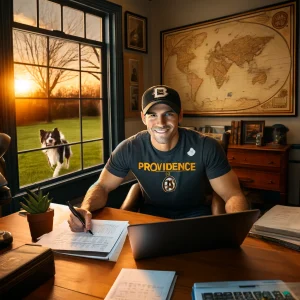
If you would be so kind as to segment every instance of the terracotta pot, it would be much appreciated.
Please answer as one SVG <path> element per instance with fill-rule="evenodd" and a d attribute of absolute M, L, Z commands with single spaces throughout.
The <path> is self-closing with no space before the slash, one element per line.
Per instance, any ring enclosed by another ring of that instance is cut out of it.
<path fill-rule="evenodd" d="M 44 234 L 49 232 L 52 231 L 53 227 L 53 223 L 54 211 L 53 209 L 47 209 L 49 210 L 44 213 L 36 214 L 27 214 L 27 221 L 28 221 L 32 239 L 34 241 L 36 241 L 38 237 L 39 237 Z"/>

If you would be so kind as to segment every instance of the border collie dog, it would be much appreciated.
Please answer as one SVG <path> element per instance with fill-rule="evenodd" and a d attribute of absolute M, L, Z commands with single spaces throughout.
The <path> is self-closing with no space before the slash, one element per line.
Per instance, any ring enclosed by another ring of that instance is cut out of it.
<path fill-rule="evenodd" d="M 48 149 L 42 150 L 45 154 L 47 156 L 48 162 L 51 168 L 55 168 L 54 170 L 53 177 L 57 177 L 60 171 L 63 167 L 67 169 L 69 168 L 69 160 L 72 154 L 71 148 L 68 143 L 61 131 L 59 131 L 57 127 L 53 129 L 55 130 L 51 131 L 40 130 L 40 137 L 41 147 Z"/>

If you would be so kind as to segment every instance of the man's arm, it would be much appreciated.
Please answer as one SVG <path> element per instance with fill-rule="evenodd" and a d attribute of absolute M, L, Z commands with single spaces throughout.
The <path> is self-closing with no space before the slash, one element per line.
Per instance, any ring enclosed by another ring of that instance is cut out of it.
<path fill-rule="evenodd" d="M 249 209 L 249 205 L 245 197 L 240 188 L 239 182 L 237 177 L 235 173 L 231 170 L 227 173 L 219 177 L 210 180 L 211 185 L 213 189 L 225 202 L 225 209 L 227 213 L 237 212 Z"/>
<path fill-rule="evenodd" d="M 70 214 L 68 222 L 70 227 L 72 231 L 86 231 L 91 229 L 91 220 L 92 216 L 90 212 L 101 208 L 105 206 L 107 201 L 109 192 L 115 189 L 122 183 L 123 179 L 112 174 L 105 168 L 101 172 L 99 179 L 90 187 L 85 196 L 80 208 L 75 209 L 84 216 L 86 225 L 84 229 L 82 225 L 78 219 L 72 214 Z"/>

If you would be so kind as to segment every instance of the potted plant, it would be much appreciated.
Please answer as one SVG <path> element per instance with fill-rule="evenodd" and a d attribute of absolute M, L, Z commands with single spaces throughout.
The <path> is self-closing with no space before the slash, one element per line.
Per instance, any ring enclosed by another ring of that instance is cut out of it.
<path fill-rule="evenodd" d="M 37 192 L 29 191 L 31 190 L 26 189 L 27 197 L 23 197 L 26 203 L 27 204 L 20 202 L 21 207 L 27 212 L 27 218 L 33 242 L 36 241 L 38 237 L 53 230 L 53 222 L 54 210 L 49 207 L 52 200 L 48 198 L 49 192 L 47 195 L 43 195 L 42 191 L 38 188 Z"/>

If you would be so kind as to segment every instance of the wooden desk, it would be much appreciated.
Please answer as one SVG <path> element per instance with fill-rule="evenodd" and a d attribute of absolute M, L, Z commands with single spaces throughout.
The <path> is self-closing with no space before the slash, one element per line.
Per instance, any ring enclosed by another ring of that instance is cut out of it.
<path fill-rule="evenodd" d="M 265 190 L 276 191 L 280 193 L 280 204 L 285 205 L 287 204 L 287 182 L 288 156 L 290 145 L 281 145 L 277 147 L 249 145 L 229 145 L 227 154 L 228 160 L 243 186 L 246 187 Z"/>
<path fill-rule="evenodd" d="M 55 261 L 56 273 L 55 277 L 44 284 L 31 293 L 26 299 L 104 299 L 109 290 L 122 268 L 134 268 L 160 270 L 174 270 L 179 274 L 175 287 L 172 299 L 177 300 L 191 299 L 191 289 L 194 282 L 236 280 L 280 279 L 289 282 L 300 282 L 300 253 L 256 239 L 248 237 L 239 249 L 224 249 L 204 251 L 135 261 L 133 258 L 128 238 L 125 243 L 117 263 L 55 254 Z M 13 248 L 31 242 L 30 234 L 26 218 L 15 214 L 0 218 L 0 229 L 11 231 L 14 237 Z M 165 219 L 148 215 L 109 208 L 105 208 L 93 214 L 94 218 L 121 220 L 129 220 L 130 224 L 141 223 L 148 223 Z M 69 213 L 66 206 L 55 205 L 55 225 L 67 218 Z"/>

